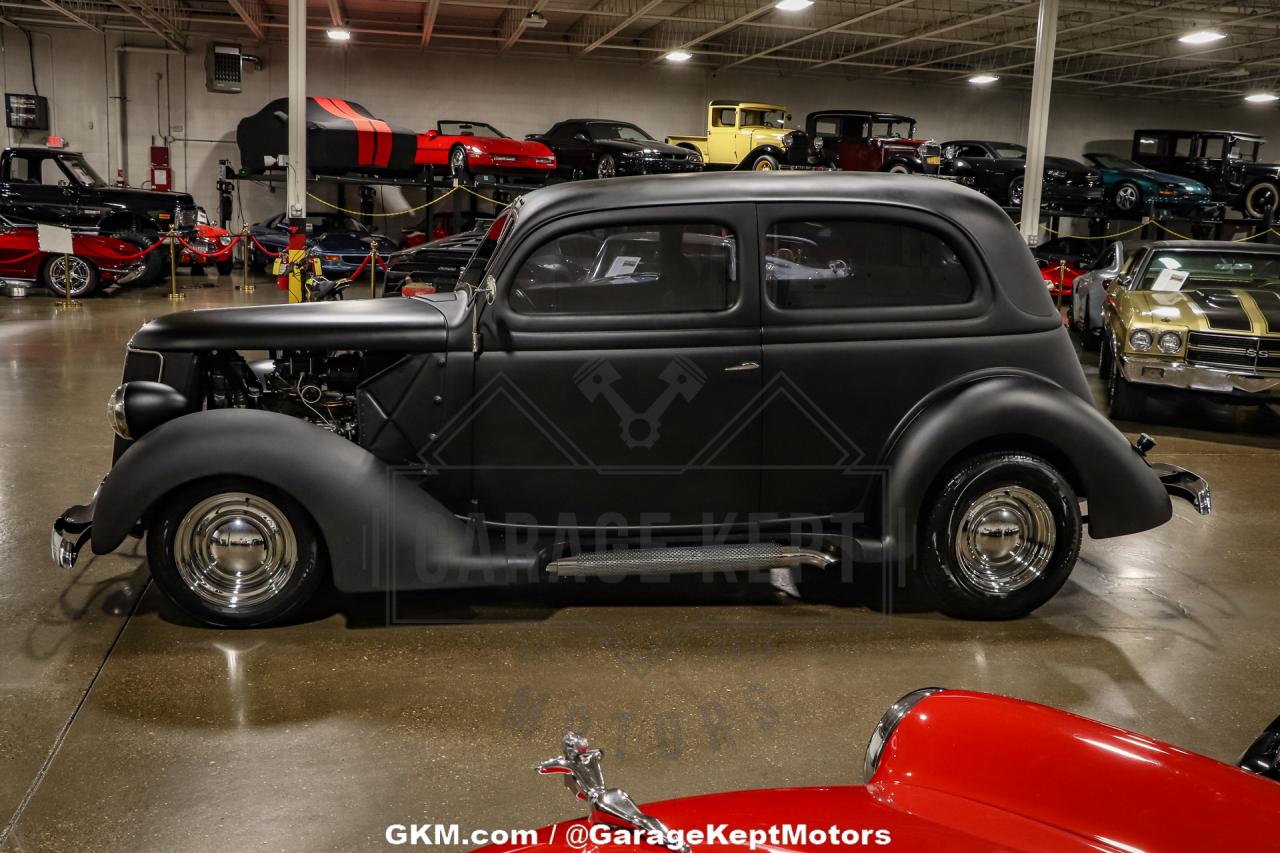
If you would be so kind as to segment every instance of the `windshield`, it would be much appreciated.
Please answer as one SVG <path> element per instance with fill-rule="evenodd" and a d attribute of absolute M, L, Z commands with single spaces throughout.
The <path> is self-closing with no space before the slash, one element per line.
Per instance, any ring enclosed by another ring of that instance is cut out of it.
<path fill-rule="evenodd" d="M 1094 165 L 1104 168 L 1115 169 L 1143 169 L 1144 167 L 1133 161 L 1120 157 L 1109 154 L 1092 154 L 1087 156 Z"/>
<path fill-rule="evenodd" d="M 785 126 L 787 115 L 784 110 L 741 109 L 740 126 L 769 126 L 781 128 Z"/>
<path fill-rule="evenodd" d="M 359 222 L 350 216 L 332 215 L 308 215 L 305 221 L 305 226 L 307 233 L 312 234 L 347 231 L 363 234 L 367 233 L 367 229 Z M 286 228 L 289 224 L 289 219 L 283 218 L 280 223 Z"/>
<path fill-rule="evenodd" d="M 87 187 L 98 187 L 105 186 L 105 182 L 82 157 L 62 156 L 60 160 L 61 164 L 79 185 Z"/>
<path fill-rule="evenodd" d="M 1280 255 L 1226 251 L 1195 251 L 1161 250 L 1154 254 L 1137 286 L 1138 290 L 1167 291 L 1192 290 L 1203 287 L 1232 287 L 1280 289 Z"/>
<path fill-rule="evenodd" d="M 439 121 L 438 130 L 440 134 L 450 136 L 471 136 L 505 138 L 503 134 L 491 125 L 486 123 L 459 121 Z"/>
<path fill-rule="evenodd" d="M 615 123 L 593 122 L 588 125 L 590 137 L 595 140 L 653 141 L 652 137 L 638 127 L 629 124 Z"/>
<path fill-rule="evenodd" d="M 1026 150 L 1024 146 L 1016 145 L 994 145 L 992 147 L 997 158 L 1008 159 L 1025 159 L 1026 155 Z"/>
<path fill-rule="evenodd" d="M 488 261 L 493 257 L 504 236 L 511 232 L 524 197 L 519 197 L 504 210 L 493 222 L 465 266 L 459 277 L 459 287 L 464 290 L 477 287 L 481 284 Z"/>

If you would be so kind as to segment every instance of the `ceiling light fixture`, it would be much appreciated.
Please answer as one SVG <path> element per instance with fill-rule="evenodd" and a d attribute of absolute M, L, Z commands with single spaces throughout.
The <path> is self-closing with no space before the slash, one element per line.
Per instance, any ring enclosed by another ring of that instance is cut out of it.
<path fill-rule="evenodd" d="M 813 5 L 814 0 L 779 0 L 775 6 L 778 10 L 791 12 L 792 11 L 801 11 Z"/>
<path fill-rule="evenodd" d="M 1280 95 L 1269 93 L 1256 93 L 1245 96 L 1245 100 L 1252 103 L 1266 103 L 1280 100 Z"/>
<path fill-rule="evenodd" d="M 968 82 L 978 85 L 987 85 L 996 82 L 1001 78 L 997 75 L 987 74 L 979 74 L 968 78 Z"/>
<path fill-rule="evenodd" d="M 1181 36 L 1178 41 L 1185 44 L 1197 45 L 1211 43 L 1226 38 L 1226 34 L 1215 30 L 1199 30 Z"/>
<path fill-rule="evenodd" d="M 327 29 L 326 33 L 328 38 L 333 41 L 344 42 L 350 41 L 351 37 L 351 32 L 345 28 L 339 27 Z"/>
<path fill-rule="evenodd" d="M 678 49 L 669 52 L 663 57 L 668 61 L 680 63 L 688 61 L 692 58 L 692 54 L 687 51 Z"/>

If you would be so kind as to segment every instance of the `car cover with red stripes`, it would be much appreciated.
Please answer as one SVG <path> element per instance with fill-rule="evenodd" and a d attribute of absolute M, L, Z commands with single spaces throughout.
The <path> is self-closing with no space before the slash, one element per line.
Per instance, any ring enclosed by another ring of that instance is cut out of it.
<path fill-rule="evenodd" d="M 360 104 L 341 98 L 307 97 L 307 160 L 310 173 L 320 175 L 366 175 L 378 177 L 410 177 L 422 170 L 414 163 L 417 144 L 417 132 L 393 125 L 375 117 Z M 236 131 L 243 170 L 249 174 L 262 174 L 273 169 L 283 169 L 287 156 L 288 98 L 273 100 L 256 113 L 241 120 Z"/>

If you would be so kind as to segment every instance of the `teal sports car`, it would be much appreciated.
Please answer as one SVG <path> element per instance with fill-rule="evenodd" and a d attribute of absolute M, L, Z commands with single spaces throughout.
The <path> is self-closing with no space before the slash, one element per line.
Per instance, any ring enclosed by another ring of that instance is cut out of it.
<path fill-rule="evenodd" d="M 1113 212 L 1129 218 L 1137 218 L 1145 214 L 1148 203 L 1152 203 L 1155 219 L 1173 218 L 1190 219 L 1199 221 L 1220 219 L 1223 212 L 1222 205 L 1214 200 L 1210 189 L 1205 185 L 1189 178 L 1152 170 L 1125 158 L 1105 153 L 1086 153 L 1083 158 L 1102 175 L 1106 201 Z"/>

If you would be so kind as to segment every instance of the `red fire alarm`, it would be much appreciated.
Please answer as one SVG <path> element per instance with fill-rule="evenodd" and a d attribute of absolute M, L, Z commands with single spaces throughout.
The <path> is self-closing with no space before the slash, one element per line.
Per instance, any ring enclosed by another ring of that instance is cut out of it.
<path fill-rule="evenodd" d="M 169 149 L 165 146 L 150 146 L 150 178 L 153 189 L 160 191 L 168 191 L 172 189 L 172 170 L 169 164 Z"/>

